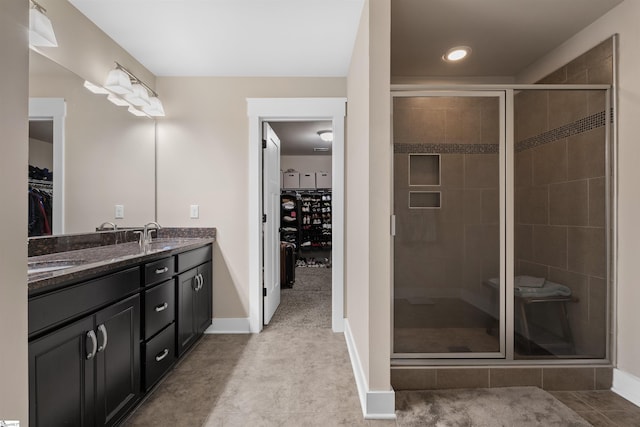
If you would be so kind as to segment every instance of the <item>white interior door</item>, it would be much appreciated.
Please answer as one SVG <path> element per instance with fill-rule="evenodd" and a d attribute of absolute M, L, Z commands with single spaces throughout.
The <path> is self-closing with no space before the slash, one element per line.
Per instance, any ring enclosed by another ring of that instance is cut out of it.
<path fill-rule="evenodd" d="M 263 130 L 263 173 L 263 211 L 264 215 L 263 228 L 263 253 L 264 319 L 264 325 L 269 323 L 280 302 L 280 245 L 279 241 L 280 213 L 280 142 L 277 136 L 268 123 L 263 123 Z"/>

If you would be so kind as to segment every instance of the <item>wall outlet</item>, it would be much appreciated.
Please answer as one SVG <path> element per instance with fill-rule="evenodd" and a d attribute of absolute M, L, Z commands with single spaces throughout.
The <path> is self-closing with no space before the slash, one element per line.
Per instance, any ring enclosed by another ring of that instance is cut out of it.
<path fill-rule="evenodd" d="M 193 219 L 198 219 L 199 217 L 199 205 L 191 205 L 190 208 L 190 218 Z"/>
<path fill-rule="evenodd" d="M 115 219 L 123 219 L 124 217 L 124 205 L 115 205 Z"/>

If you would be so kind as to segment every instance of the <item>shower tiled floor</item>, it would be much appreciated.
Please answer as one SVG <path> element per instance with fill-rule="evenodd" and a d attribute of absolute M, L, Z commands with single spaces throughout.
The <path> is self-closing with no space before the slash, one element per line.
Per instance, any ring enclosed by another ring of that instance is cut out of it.
<path fill-rule="evenodd" d="M 420 416 L 420 409 L 409 406 L 397 412 L 398 421 L 364 420 L 362 414 L 352 369 L 343 335 L 330 331 L 330 269 L 307 269 L 298 269 L 296 285 L 293 289 L 283 290 L 281 306 L 270 324 L 261 334 L 205 335 L 124 424 L 128 426 L 156 426 L 160 425 L 184 427 L 243 426 L 421 426 L 429 424 L 412 422 Z M 628 426 L 639 425 L 640 409 L 610 392 L 558 392 L 553 395 L 596 426 Z M 405 398 L 412 392 L 402 392 Z"/>

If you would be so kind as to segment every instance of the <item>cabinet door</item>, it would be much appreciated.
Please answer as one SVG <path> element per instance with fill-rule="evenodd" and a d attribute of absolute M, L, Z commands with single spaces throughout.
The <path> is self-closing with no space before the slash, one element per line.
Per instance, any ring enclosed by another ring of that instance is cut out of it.
<path fill-rule="evenodd" d="M 196 294 L 197 282 L 196 277 L 198 273 L 195 268 L 178 275 L 178 305 L 177 303 L 178 312 L 177 320 L 178 334 L 177 339 L 178 355 L 181 355 L 195 340 L 197 336 L 197 330 L 195 326 Z"/>
<path fill-rule="evenodd" d="M 95 317 L 96 331 L 98 342 L 98 352 L 96 358 L 96 425 L 113 425 L 135 405 L 140 395 L 141 388 L 140 383 L 140 297 L 136 295 L 96 313 Z"/>
<path fill-rule="evenodd" d="M 196 314 L 195 318 L 196 330 L 198 334 L 202 334 L 212 323 L 212 263 L 210 262 L 198 267 L 198 274 L 200 274 L 202 278 L 202 285 L 196 293 L 195 303 L 196 305 Z"/>
<path fill-rule="evenodd" d="M 93 317 L 87 317 L 29 344 L 29 421 L 31 426 L 93 426 L 94 420 L 94 358 L 87 359 L 87 355 L 92 353 L 93 343 L 87 334 L 93 330 Z"/>

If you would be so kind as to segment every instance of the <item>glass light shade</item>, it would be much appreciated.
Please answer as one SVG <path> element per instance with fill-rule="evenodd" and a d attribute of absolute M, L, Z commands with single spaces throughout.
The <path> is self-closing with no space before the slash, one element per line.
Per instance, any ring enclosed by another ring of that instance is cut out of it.
<path fill-rule="evenodd" d="M 121 95 L 128 94 L 133 91 L 131 82 L 129 76 L 123 71 L 119 69 L 114 69 L 109 72 L 106 81 L 104 85 L 105 88 L 114 93 Z"/>
<path fill-rule="evenodd" d="M 85 88 L 95 94 L 107 94 L 107 96 L 110 92 L 104 88 L 93 83 L 89 81 L 85 80 L 84 85 Z"/>
<path fill-rule="evenodd" d="M 139 117 L 145 116 L 143 117 L 148 117 L 148 115 L 144 112 L 135 108 L 132 106 L 130 106 L 127 111 L 136 116 L 141 116 Z"/>
<path fill-rule="evenodd" d="M 32 7 L 29 12 L 29 41 L 32 46 L 57 47 L 58 46 L 51 22 L 48 17 L 38 10 Z"/>
<path fill-rule="evenodd" d="M 149 96 L 147 90 L 140 84 L 137 83 L 132 85 L 133 92 L 129 94 L 125 94 L 125 99 L 133 105 L 140 107 L 145 107 L 150 106 Z"/>
<path fill-rule="evenodd" d="M 149 115 L 153 117 L 164 117 L 165 113 L 161 102 L 158 97 L 149 97 L 150 105 L 147 107 L 143 107 L 143 111 Z"/>
<path fill-rule="evenodd" d="M 107 100 L 118 106 L 130 106 L 130 104 L 125 100 L 119 97 L 112 94 L 111 94 L 107 96 Z"/>

